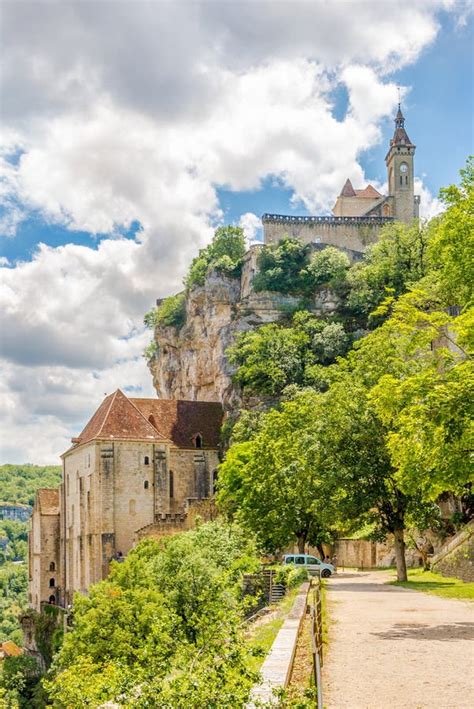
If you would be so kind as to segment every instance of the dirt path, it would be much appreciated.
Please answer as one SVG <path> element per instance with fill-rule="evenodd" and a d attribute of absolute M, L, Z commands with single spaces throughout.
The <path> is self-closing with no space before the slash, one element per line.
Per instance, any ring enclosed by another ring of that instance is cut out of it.
<path fill-rule="evenodd" d="M 423 593 L 385 585 L 389 575 L 383 572 L 340 573 L 328 582 L 329 646 L 324 665 L 324 704 L 329 709 L 348 707 L 352 709 L 397 709 L 401 707 L 439 709 L 462 709 L 473 706 L 474 682 L 474 606 L 468 602 L 444 599 Z"/>

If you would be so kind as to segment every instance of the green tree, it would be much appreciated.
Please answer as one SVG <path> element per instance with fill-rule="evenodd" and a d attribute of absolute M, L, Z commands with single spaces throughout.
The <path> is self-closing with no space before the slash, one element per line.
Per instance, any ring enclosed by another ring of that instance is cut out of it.
<path fill-rule="evenodd" d="M 187 290 L 197 286 L 204 285 L 206 274 L 213 269 L 235 276 L 240 275 L 243 260 L 246 250 L 245 239 L 242 228 L 233 226 L 224 226 L 216 230 L 211 244 L 200 250 L 199 255 L 194 258 L 184 282 Z"/>
<path fill-rule="evenodd" d="M 314 382 L 315 371 L 309 371 L 313 365 L 320 364 L 327 365 L 346 352 L 350 343 L 350 338 L 346 333 L 341 323 L 324 321 L 304 310 L 295 313 L 289 326 L 273 323 L 261 327 L 257 330 L 242 333 L 228 350 L 229 361 L 238 368 L 234 379 L 243 387 L 254 394 L 279 396 L 288 385 L 296 384 L 302 386 L 309 381 Z"/>
<path fill-rule="evenodd" d="M 310 283 L 307 269 L 310 250 L 310 244 L 305 244 L 296 238 L 285 238 L 276 245 L 267 245 L 262 248 L 259 254 L 257 263 L 258 267 L 258 272 L 254 278 L 253 285 L 255 291 L 274 291 L 287 294 L 306 294 Z"/>
<path fill-rule="evenodd" d="M 339 291 L 346 286 L 347 276 L 350 266 L 350 262 L 347 255 L 335 247 L 327 247 L 322 250 L 315 253 L 311 259 L 307 269 L 310 279 L 310 284 L 313 289 L 325 287 L 337 291 Z"/>
<path fill-rule="evenodd" d="M 450 306 L 457 305 L 463 307 L 472 304 L 474 279 L 474 157 L 470 156 L 464 169 L 460 171 L 461 177 L 460 186 L 453 185 L 440 191 L 440 195 L 447 208 L 445 213 L 433 220 L 431 227 L 432 236 L 428 253 L 431 268 L 433 272 L 431 280 L 446 305 Z"/>
<path fill-rule="evenodd" d="M 427 225 L 421 224 L 407 225 L 397 222 L 383 228 L 378 242 L 368 248 L 363 261 L 353 266 L 348 273 L 350 291 L 342 308 L 362 324 L 366 324 L 369 314 L 390 294 L 396 297 L 406 291 L 409 286 L 414 284 L 427 274 L 429 261 L 427 254 L 431 231 Z"/>
<path fill-rule="evenodd" d="M 218 503 L 225 512 L 240 521 L 257 534 L 261 543 L 269 550 L 280 549 L 296 541 L 302 553 L 307 543 L 318 544 L 329 539 L 331 525 L 330 492 L 330 480 L 321 473 L 317 441 L 314 436 L 314 421 L 318 414 L 318 395 L 314 392 L 308 392 L 283 403 L 280 411 L 274 410 L 262 417 L 256 435 L 249 441 L 234 444 L 227 453 L 226 460 L 219 468 L 219 482 Z"/>
<path fill-rule="evenodd" d="M 54 662 L 50 676 L 45 684 L 54 706 L 97 706 L 108 700 L 133 707 L 241 706 L 245 701 L 256 676 L 248 670 L 248 652 L 241 632 L 242 608 L 239 595 L 241 574 L 246 570 L 254 570 L 257 562 L 253 542 L 237 528 L 211 523 L 160 542 L 150 539 L 142 541 L 127 557 L 123 563 L 114 565 L 108 579 L 92 587 L 88 597 L 76 596 L 73 609 L 74 624 Z"/>

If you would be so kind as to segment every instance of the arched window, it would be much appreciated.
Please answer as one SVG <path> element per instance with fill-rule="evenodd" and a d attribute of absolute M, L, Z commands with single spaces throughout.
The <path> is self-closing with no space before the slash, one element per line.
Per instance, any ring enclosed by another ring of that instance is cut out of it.
<path fill-rule="evenodd" d="M 49 599 L 49 603 L 54 605 L 56 602 L 55 596 L 54 595 L 50 595 Z"/>
<path fill-rule="evenodd" d="M 51 562 L 49 566 L 49 570 L 53 572 L 55 571 L 55 562 L 53 562 L 55 561 Z"/>
<path fill-rule="evenodd" d="M 50 588 L 54 588 L 55 586 L 55 580 L 54 578 L 50 578 L 49 582 L 49 586 Z"/>
<path fill-rule="evenodd" d="M 170 499 L 174 498 L 174 474 L 172 470 L 170 470 L 169 473 L 169 495 Z"/>
<path fill-rule="evenodd" d="M 144 489 L 148 489 L 149 487 L 149 482 L 150 481 L 146 480 L 144 482 Z"/>
<path fill-rule="evenodd" d="M 145 465 L 149 465 L 149 456 L 145 456 L 144 459 L 144 463 Z"/>
<path fill-rule="evenodd" d="M 196 449 L 201 449 L 202 447 L 203 442 L 202 437 L 199 433 L 195 437 L 195 445 Z"/>
<path fill-rule="evenodd" d="M 212 480 L 212 494 L 216 494 L 217 490 L 218 475 L 218 471 L 217 469 L 213 471 Z"/>

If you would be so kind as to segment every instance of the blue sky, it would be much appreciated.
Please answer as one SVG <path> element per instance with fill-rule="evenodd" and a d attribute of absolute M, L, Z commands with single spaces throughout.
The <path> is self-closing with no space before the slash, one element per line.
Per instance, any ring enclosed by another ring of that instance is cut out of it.
<path fill-rule="evenodd" d="M 220 3 L 182 0 L 178 3 L 137 3 L 127 0 L 113 6 L 102 1 L 57 3 L 28 1 L 3 4 L 1 34 L 5 64 L 0 83 L 3 132 L 0 147 L 0 390 L 1 462 L 55 462 L 104 396 L 119 387 L 150 396 L 156 395 L 142 353 L 151 335 L 143 328 L 143 315 L 159 298 L 179 290 L 190 259 L 211 239 L 216 223 L 242 223 L 249 239 L 259 237 L 258 218 L 263 212 L 327 214 L 347 176 L 357 188 L 366 182 L 385 183 L 384 159 L 393 128 L 398 83 L 402 88 L 407 132 L 417 146 L 415 168 L 425 216 L 435 214 L 441 207 L 436 198 L 440 187 L 455 182 L 468 154 L 473 152 L 473 3 L 456 0 L 381 2 L 377 0 L 239 1 Z"/>

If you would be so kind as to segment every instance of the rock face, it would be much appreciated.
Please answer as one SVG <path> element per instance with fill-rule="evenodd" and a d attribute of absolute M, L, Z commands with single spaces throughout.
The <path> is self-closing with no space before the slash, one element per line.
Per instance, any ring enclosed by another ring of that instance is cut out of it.
<path fill-rule="evenodd" d="M 220 401 L 226 410 L 239 406 L 242 394 L 232 380 L 235 369 L 229 362 L 226 351 L 238 334 L 263 324 L 278 321 L 289 310 L 297 306 L 299 299 L 293 296 L 267 292 L 257 293 L 253 291 L 252 281 L 256 271 L 256 261 L 260 246 L 249 248 L 240 278 L 233 278 L 218 272 L 209 273 L 204 285 L 193 289 L 187 296 L 185 325 L 180 329 L 173 327 L 157 327 L 155 331 L 157 354 L 149 364 L 158 398 L 210 401 Z M 314 313 L 328 313 L 334 311 L 337 305 L 331 293 L 320 293 L 314 303 Z"/>

